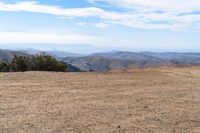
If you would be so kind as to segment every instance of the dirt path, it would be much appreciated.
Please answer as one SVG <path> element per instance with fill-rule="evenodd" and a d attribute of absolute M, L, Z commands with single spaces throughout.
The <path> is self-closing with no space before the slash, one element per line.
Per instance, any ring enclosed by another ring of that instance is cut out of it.
<path fill-rule="evenodd" d="M 15 73 L 0 73 L 0 133 L 11 133 L 15 132 L 22 133 L 45 133 L 43 132 L 58 133 L 62 132 L 65 133 L 75 132 L 82 133 L 94 132 L 105 133 L 132 133 L 136 132 L 157 133 L 200 133 L 200 68 L 163 68 L 161 69 L 153 69 L 135 70 L 124 72 L 96 73 L 57 73 L 37 72 Z"/>

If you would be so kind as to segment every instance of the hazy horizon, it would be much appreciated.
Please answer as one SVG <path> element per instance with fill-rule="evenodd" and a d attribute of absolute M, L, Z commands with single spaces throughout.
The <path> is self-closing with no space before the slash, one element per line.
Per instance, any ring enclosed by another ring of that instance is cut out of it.
<path fill-rule="evenodd" d="M 25 50 L 28 51 L 56 51 L 70 53 L 88 55 L 86 54 L 100 53 L 119 52 L 146 52 L 163 53 L 167 52 L 184 53 L 200 53 L 199 49 L 184 49 L 176 50 L 170 49 L 172 50 L 160 49 L 153 49 L 149 48 L 145 49 L 139 49 L 127 47 L 117 47 L 119 48 L 113 47 L 101 47 L 90 45 L 84 44 L 78 45 L 80 44 L 70 44 L 64 45 L 46 44 L 34 44 L 36 45 L 30 44 L 31 45 L 25 44 L 15 44 L 15 46 L 11 46 L 13 45 L 11 44 L 7 45 L 0 45 L 1 46 L 0 49 L 6 50 L 21 51 Z"/>
<path fill-rule="evenodd" d="M 200 13 L 199 9 L 200 5 L 200 1 L 190 0 L 184 0 L 180 2 L 179 0 L 157 0 L 153 1 L 141 0 L 111 0 L 67 0 L 69 1 L 61 0 L 30 0 L 0 0 L 0 49 L 21 49 L 32 48 L 42 50 L 55 50 L 68 52 L 85 54 L 90 53 L 116 51 L 125 51 L 138 52 L 142 51 L 159 52 L 200 52 L 200 43 Z"/>

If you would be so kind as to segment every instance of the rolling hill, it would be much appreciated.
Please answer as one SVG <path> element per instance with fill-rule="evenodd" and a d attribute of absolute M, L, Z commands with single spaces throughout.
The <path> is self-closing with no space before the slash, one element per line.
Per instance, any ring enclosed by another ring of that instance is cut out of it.
<path fill-rule="evenodd" d="M 157 67 L 170 66 L 177 66 L 181 67 L 190 66 L 195 66 L 200 65 L 200 53 L 160 53 L 142 52 L 138 53 L 132 52 L 112 52 L 110 53 L 98 53 L 94 54 L 84 57 L 68 57 L 64 59 L 64 61 L 74 65 L 86 71 L 108 71 L 112 69 L 120 69 L 139 68 Z"/>
<path fill-rule="evenodd" d="M 12 59 L 15 55 L 18 56 L 31 56 L 25 53 L 19 52 L 18 51 L 4 50 L 0 49 L 0 61 L 3 60 L 8 60 L 8 61 L 12 60 Z"/>
<path fill-rule="evenodd" d="M 95 53 L 87 56 L 59 51 L 47 51 L 45 53 L 55 57 L 56 58 L 63 61 L 64 62 L 70 64 L 79 68 L 83 71 L 109 71 L 115 69 L 119 69 L 124 70 L 132 68 L 138 68 L 159 67 L 166 67 L 170 66 L 175 67 L 173 66 L 181 67 L 192 66 L 196 66 L 200 65 L 200 53 L 183 53 L 167 52 L 163 53 L 143 52 L 119 52 L 99 53 Z M 16 52 L 18 51 L 4 50 L 0 50 L 0 60 L 4 60 L 4 59 L 9 61 L 15 56 L 13 55 L 22 56 L 30 56 L 30 55 L 35 53 L 39 53 L 40 52 L 36 50 L 32 51 L 22 51 Z"/>

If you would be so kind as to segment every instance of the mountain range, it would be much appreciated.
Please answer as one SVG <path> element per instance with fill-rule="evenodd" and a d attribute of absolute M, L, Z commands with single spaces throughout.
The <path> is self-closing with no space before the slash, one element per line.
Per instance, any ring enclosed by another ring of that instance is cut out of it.
<path fill-rule="evenodd" d="M 200 65 L 200 53 L 161 53 L 141 52 L 137 53 L 133 52 L 113 52 L 109 53 L 101 53 L 93 54 L 88 56 L 80 57 L 67 57 L 63 59 L 64 61 L 74 65 L 86 71 L 105 71 L 115 69 L 123 69 L 123 70 L 131 68 L 138 68 L 159 67 L 168 67 L 173 66 L 173 67 L 177 66 L 182 67 L 189 66 L 193 66 Z"/>
<path fill-rule="evenodd" d="M 17 56 L 31 56 L 29 54 L 18 51 L 5 50 L 1 49 L 0 50 L 0 61 L 5 60 L 9 61 L 13 59 L 12 58 L 16 55 Z"/>
<path fill-rule="evenodd" d="M 69 64 L 71 64 L 79 68 L 84 71 L 107 71 L 115 69 L 119 69 L 124 70 L 132 68 L 138 68 L 159 67 L 181 67 L 192 66 L 196 66 L 200 65 L 200 53 L 186 53 L 166 52 L 162 53 L 146 52 L 122 52 L 120 51 L 116 52 L 100 53 L 96 53 L 88 55 L 77 54 L 64 52 L 62 51 L 45 51 L 43 52 L 52 56 Z M 38 54 L 42 52 L 38 50 L 28 49 L 30 50 L 21 50 L 17 51 L 5 50 L 0 50 L 0 60 L 10 60 L 15 56 L 13 55 L 22 56 L 30 56 L 33 54 Z"/>

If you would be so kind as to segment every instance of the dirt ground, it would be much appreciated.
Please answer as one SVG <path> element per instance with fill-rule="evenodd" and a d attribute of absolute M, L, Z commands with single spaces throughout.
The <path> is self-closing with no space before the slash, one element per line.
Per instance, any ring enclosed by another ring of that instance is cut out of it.
<path fill-rule="evenodd" d="M 118 71 L 106 73 L 59 73 L 37 72 L 13 73 L 0 73 L 0 132 L 3 133 L 60 133 L 111 133 L 196 133 L 200 133 L 200 68 L 195 67 L 193 68 L 168 68 L 132 70 L 121 72 Z"/>

